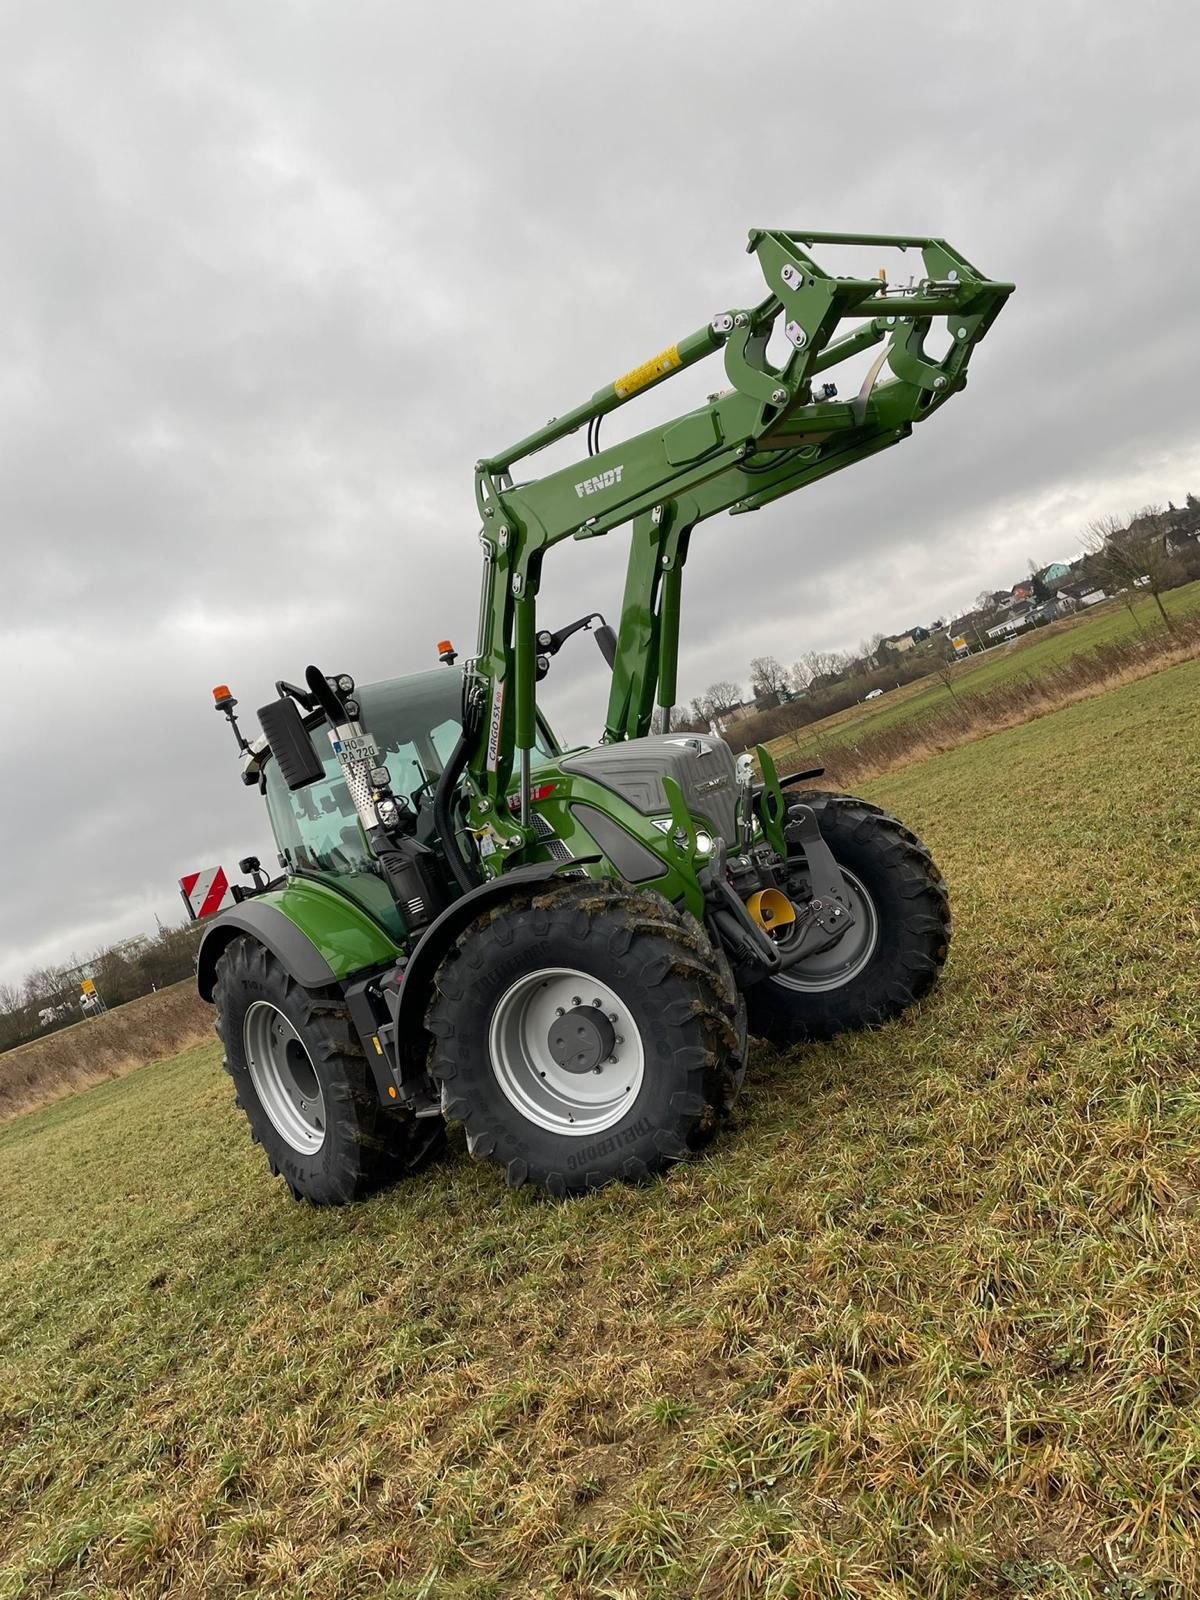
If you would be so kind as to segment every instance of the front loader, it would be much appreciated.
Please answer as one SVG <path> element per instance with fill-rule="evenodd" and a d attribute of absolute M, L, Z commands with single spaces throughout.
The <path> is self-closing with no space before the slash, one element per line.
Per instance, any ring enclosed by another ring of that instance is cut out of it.
<path fill-rule="evenodd" d="M 282 876 L 248 892 L 208 927 L 198 958 L 200 993 L 215 1004 L 227 1065 L 254 1136 L 297 1199 L 345 1203 L 419 1165 L 440 1146 L 445 1121 L 462 1122 L 471 1152 L 556 1197 L 658 1172 L 710 1138 L 730 1111 L 744 1075 L 748 1032 L 785 1047 L 895 1018 L 933 987 L 949 950 L 947 890 L 925 846 L 903 825 L 870 803 L 810 786 L 820 772 L 779 774 L 765 747 L 754 766 L 715 735 L 673 730 L 683 572 L 694 527 L 720 512 L 747 513 L 897 443 L 965 386 L 968 359 L 1011 293 L 939 239 L 752 230 L 749 243 L 767 283 L 756 306 L 719 311 L 707 324 L 475 469 L 484 570 L 477 647 L 462 667 L 446 641 L 436 670 L 359 688 L 350 675 L 309 667 L 300 686 L 280 680 L 252 741 L 241 734 L 229 689 L 215 691 L 243 752 L 243 779 L 265 795 Z M 632 523 L 622 613 L 615 631 L 596 613 L 553 630 L 537 614 L 543 557 L 561 540 L 596 538 Z M 537 687 L 568 638 L 593 631 L 611 671 L 606 725 L 595 747 L 562 749 L 537 708 Z M 602 418 L 718 351 L 729 387 L 671 421 L 604 447 Z M 907 284 L 830 274 L 812 255 L 816 245 L 886 246 L 919 253 L 923 268 Z M 540 477 L 530 475 L 529 457 L 584 430 L 587 454 Z M 842 399 L 825 374 L 872 347 L 878 352 L 856 393 Z"/>

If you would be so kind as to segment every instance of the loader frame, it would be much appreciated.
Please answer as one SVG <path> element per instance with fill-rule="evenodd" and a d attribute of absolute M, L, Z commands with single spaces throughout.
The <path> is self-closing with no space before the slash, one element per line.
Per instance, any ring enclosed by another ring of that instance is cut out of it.
<path fill-rule="evenodd" d="M 665 730 L 676 698 L 682 577 L 694 526 L 722 511 L 750 512 L 896 444 L 966 385 L 968 360 L 1015 286 L 988 279 L 944 240 L 919 236 L 752 229 L 747 243 L 765 278 L 768 295 L 751 308 L 727 310 L 517 443 L 478 462 L 475 477 L 484 570 L 476 654 L 468 663 L 463 703 L 470 828 L 487 843 L 481 866 L 489 878 L 519 860 L 538 842 L 530 818 L 530 753 L 534 744 L 539 659 L 537 601 L 544 553 L 561 540 L 597 538 L 628 522 L 633 524 L 603 743 L 646 735 L 657 706 Z M 720 349 L 730 389 L 682 416 L 601 450 L 600 419 Z M 815 245 L 877 246 L 920 252 L 923 273 L 906 284 L 830 274 L 810 254 Z M 583 428 L 587 428 L 588 456 L 539 478 L 514 483 L 516 465 Z M 882 347 L 857 395 L 845 400 L 816 378 L 873 345 Z M 936 319 L 945 319 L 950 342 L 940 359 L 925 353 L 924 342 Z M 768 342 L 781 325 L 789 352 L 780 366 L 768 359 Z M 515 814 L 506 802 L 516 771 L 519 799 Z"/>

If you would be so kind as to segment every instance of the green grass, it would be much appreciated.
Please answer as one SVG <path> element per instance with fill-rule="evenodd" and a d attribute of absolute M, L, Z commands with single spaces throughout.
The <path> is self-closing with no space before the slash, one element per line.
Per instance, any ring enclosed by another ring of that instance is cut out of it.
<path fill-rule="evenodd" d="M 1163 627 L 1153 598 L 1140 595 L 1132 613 L 1122 600 L 1115 599 L 967 659 L 955 668 L 954 693 L 965 696 L 981 693 L 1023 676 L 1036 677 L 1081 652 L 1135 637 L 1140 629 L 1147 632 Z M 939 678 L 931 675 L 887 692 L 878 700 L 859 704 L 772 741 L 772 749 L 792 754 L 798 743 L 806 749 L 827 750 L 904 723 L 919 721 L 925 715 L 950 703 L 950 692 Z M 1189 617 L 1200 611 L 1200 584 L 1199 580 L 1163 595 L 1170 616 Z"/>
<path fill-rule="evenodd" d="M 250 1145 L 210 1046 L 18 1119 L 0 1135 L 0 1596 L 560 1597 L 715 1597 L 1187 1596 L 1200 1584 L 1200 1298 L 1196 1293 L 1200 1168 L 1200 743 L 1195 736 L 1200 664 L 1186 664 L 892 775 L 869 790 L 929 838 L 953 887 L 957 933 L 947 977 L 934 998 L 896 1026 L 783 1057 L 756 1054 L 738 1123 L 703 1160 L 646 1189 L 616 1189 L 562 1206 L 507 1192 L 497 1172 L 460 1157 L 356 1209 L 320 1213 L 293 1205 Z"/>

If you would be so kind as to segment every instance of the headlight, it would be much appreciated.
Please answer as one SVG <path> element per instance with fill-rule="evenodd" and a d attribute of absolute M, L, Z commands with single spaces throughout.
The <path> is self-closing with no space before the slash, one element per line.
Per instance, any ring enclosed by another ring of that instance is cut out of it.
<path fill-rule="evenodd" d="M 713 851 L 714 843 L 712 838 L 708 833 L 701 831 L 697 831 L 696 838 L 696 846 L 698 854 L 706 856 L 710 855 Z"/>

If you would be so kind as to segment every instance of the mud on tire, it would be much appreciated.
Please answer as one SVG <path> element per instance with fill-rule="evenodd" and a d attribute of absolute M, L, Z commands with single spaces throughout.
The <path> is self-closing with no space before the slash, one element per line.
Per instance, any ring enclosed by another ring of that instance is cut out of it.
<path fill-rule="evenodd" d="M 433 1037 L 430 1071 L 441 1084 L 444 1114 L 463 1123 L 471 1153 L 500 1164 L 510 1185 L 530 1183 L 557 1197 L 600 1187 L 614 1179 L 643 1180 L 701 1145 L 733 1103 L 744 1067 L 738 1035 L 738 998 L 702 927 L 656 895 L 621 884 L 573 879 L 540 893 L 519 895 L 470 924 L 440 966 L 425 1024 Z M 602 996 L 622 1029 L 636 1028 L 636 1040 L 616 1041 L 613 1057 L 596 1058 L 610 1075 L 607 1089 L 594 1066 L 557 1066 L 543 1041 L 556 1033 L 552 1002 L 562 993 L 567 1025 L 575 1016 L 570 989 L 577 989 L 581 1027 L 590 1033 L 586 1009 Z M 641 1051 L 640 1075 L 629 1048 Z"/>
<path fill-rule="evenodd" d="M 440 1119 L 414 1119 L 387 1110 L 380 1104 L 374 1082 L 341 996 L 335 990 L 309 991 L 297 984 L 265 948 L 249 937 L 238 937 L 222 953 L 217 963 L 214 996 L 217 1013 L 216 1029 L 225 1047 L 225 1066 L 234 1081 L 236 1101 L 247 1117 L 253 1141 L 263 1147 L 272 1174 L 284 1178 L 294 1198 L 318 1205 L 338 1205 L 355 1201 L 377 1188 L 419 1168 L 443 1143 L 444 1127 Z M 247 1031 L 246 1020 L 256 1006 L 258 1015 L 294 1029 L 308 1063 L 296 1055 L 299 1068 L 319 1089 L 323 1130 L 299 1141 L 317 1147 L 300 1149 L 277 1125 L 257 1089 L 248 1054 L 247 1033 L 256 1038 L 256 1024 Z"/>
<path fill-rule="evenodd" d="M 754 984 L 747 992 L 750 1031 L 784 1048 L 801 1041 L 830 1039 L 841 1032 L 878 1025 L 901 1014 L 933 988 L 947 957 L 951 935 L 951 920 L 947 888 L 927 848 L 910 829 L 875 805 L 852 796 L 806 790 L 794 797 L 815 811 L 823 837 L 839 866 L 855 877 L 868 897 L 876 922 L 874 947 L 865 965 L 844 982 L 822 989 L 789 985 L 786 974 Z M 803 974 L 804 962 L 792 971 Z"/>

